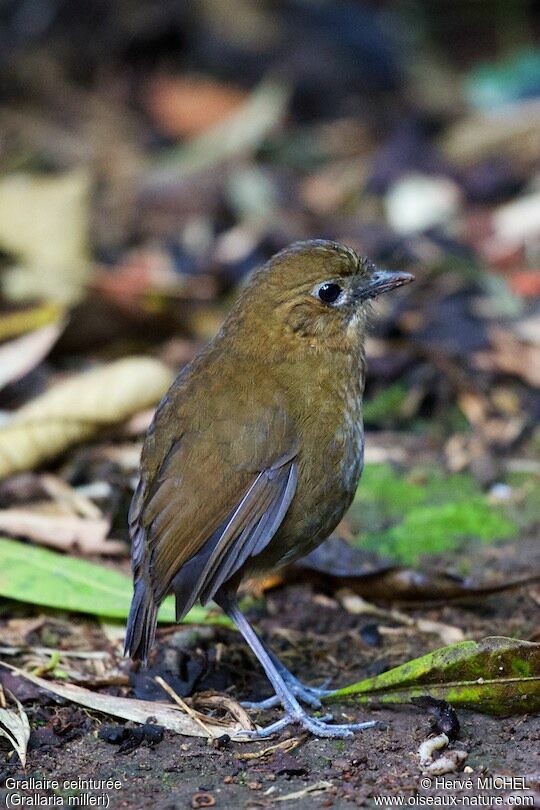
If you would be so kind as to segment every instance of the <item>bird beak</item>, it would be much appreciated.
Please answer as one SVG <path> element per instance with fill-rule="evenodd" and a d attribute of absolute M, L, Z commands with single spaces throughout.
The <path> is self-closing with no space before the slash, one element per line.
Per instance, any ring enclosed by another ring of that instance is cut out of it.
<path fill-rule="evenodd" d="M 366 282 L 357 288 L 355 296 L 358 300 L 365 300 L 374 298 L 385 292 L 412 282 L 414 278 L 413 274 L 402 272 L 395 272 L 384 270 L 376 270 Z"/>

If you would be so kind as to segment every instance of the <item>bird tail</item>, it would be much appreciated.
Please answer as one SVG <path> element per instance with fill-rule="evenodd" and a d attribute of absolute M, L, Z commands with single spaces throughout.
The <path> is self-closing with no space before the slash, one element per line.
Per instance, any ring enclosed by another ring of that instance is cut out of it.
<path fill-rule="evenodd" d="M 150 650 L 153 644 L 156 630 L 158 607 L 143 580 L 139 580 L 135 585 L 127 626 L 124 653 L 135 660 L 140 660 L 146 665 Z"/>

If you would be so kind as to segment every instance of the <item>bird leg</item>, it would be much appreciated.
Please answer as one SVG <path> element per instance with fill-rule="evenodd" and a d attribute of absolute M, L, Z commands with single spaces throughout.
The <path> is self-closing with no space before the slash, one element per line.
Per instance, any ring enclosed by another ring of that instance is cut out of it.
<path fill-rule="evenodd" d="M 314 709 L 320 709 L 322 705 L 320 698 L 331 694 L 333 690 L 327 688 L 330 679 L 327 679 L 321 687 L 313 687 L 302 683 L 294 674 L 289 671 L 275 654 L 259 639 L 259 640 L 281 676 L 292 692 L 299 700 Z M 241 705 L 247 709 L 260 711 L 272 708 L 280 704 L 280 699 L 277 694 L 263 700 L 254 702 L 250 701 L 243 701 Z"/>
<path fill-rule="evenodd" d="M 252 731 L 244 731 L 240 733 L 255 738 L 264 738 L 278 732 L 290 725 L 298 724 L 304 729 L 320 737 L 338 738 L 351 737 L 353 732 L 376 726 L 378 721 L 351 724 L 328 724 L 329 716 L 319 718 L 311 717 L 300 704 L 293 691 L 286 681 L 275 663 L 275 657 L 270 655 L 245 617 L 239 609 L 235 597 L 221 590 L 214 598 L 235 624 L 263 668 L 274 689 L 275 694 L 285 711 L 285 716 L 280 720 L 265 727 Z"/>

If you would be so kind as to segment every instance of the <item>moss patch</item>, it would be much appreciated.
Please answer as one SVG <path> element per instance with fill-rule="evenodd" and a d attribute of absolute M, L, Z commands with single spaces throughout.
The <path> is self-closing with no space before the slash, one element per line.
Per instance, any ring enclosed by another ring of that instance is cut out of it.
<path fill-rule="evenodd" d="M 407 396 L 407 389 L 402 385 L 397 383 L 386 388 L 364 403 L 363 410 L 364 422 L 368 425 L 373 424 L 379 426 L 383 423 L 399 420 L 401 416 L 401 410 L 405 403 Z"/>
<path fill-rule="evenodd" d="M 416 468 L 401 476 L 388 464 L 377 465 L 367 465 L 350 514 L 351 523 L 362 547 L 372 549 L 407 564 L 415 564 L 424 554 L 434 554 L 458 548 L 467 540 L 486 541 L 504 539 L 516 536 L 518 530 L 517 521 L 501 507 L 491 505 L 471 475 L 465 474 L 447 475 L 439 468 Z"/>

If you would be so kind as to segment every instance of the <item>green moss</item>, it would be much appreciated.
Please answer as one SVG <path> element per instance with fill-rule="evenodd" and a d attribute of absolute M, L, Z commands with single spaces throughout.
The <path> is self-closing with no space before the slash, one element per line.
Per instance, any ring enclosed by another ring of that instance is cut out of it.
<path fill-rule="evenodd" d="M 529 661 L 524 659 L 518 658 L 517 657 L 512 660 L 511 665 L 512 672 L 513 676 L 521 678 L 528 678 L 533 677 L 534 674 Z"/>
<path fill-rule="evenodd" d="M 370 529 L 369 516 L 379 524 L 394 520 L 405 515 L 412 507 L 424 504 L 435 503 L 442 504 L 449 501 L 466 501 L 472 493 L 480 492 L 473 478 L 467 474 L 445 476 L 444 471 L 431 467 L 417 467 L 407 473 L 400 474 L 389 464 L 366 465 L 351 513 L 353 520 L 358 521 L 358 528 Z"/>
<path fill-rule="evenodd" d="M 404 563 L 414 563 L 425 554 L 434 554 L 458 548 L 465 539 L 476 539 L 484 541 L 513 537 L 516 533 L 516 526 L 505 518 L 481 497 L 473 497 L 467 502 L 449 503 L 441 505 L 421 506 L 410 510 L 400 523 L 385 531 L 369 533 L 364 539 L 363 546 L 391 556 Z"/>
<path fill-rule="evenodd" d="M 512 537 L 517 534 L 517 523 L 511 514 L 506 514 L 501 507 L 493 507 L 470 474 L 447 475 L 438 467 L 417 467 L 402 476 L 388 464 L 377 465 L 367 465 L 350 514 L 352 528 L 358 535 L 359 546 L 372 549 L 407 564 L 415 564 L 423 555 L 438 553 L 459 548 L 465 540 L 487 541 Z"/>
<path fill-rule="evenodd" d="M 402 385 L 398 383 L 386 388 L 364 403 L 363 412 L 365 423 L 369 425 L 373 424 L 377 425 L 384 422 L 393 421 L 401 417 L 401 410 L 405 402 L 407 395 L 407 389 Z"/>

